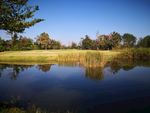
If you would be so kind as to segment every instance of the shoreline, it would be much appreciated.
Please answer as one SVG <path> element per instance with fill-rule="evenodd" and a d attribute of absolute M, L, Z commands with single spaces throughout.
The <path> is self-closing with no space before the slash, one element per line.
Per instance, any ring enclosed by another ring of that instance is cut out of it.
<path fill-rule="evenodd" d="M 108 50 L 104 51 L 100 50 L 39 50 L 21 51 L 10 51 L 0 52 L 0 63 L 11 63 L 30 64 L 48 64 L 53 63 L 57 64 L 59 62 L 79 62 L 81 65 L 86 66 L 102 66 L 106 64 L 108 62 L 110 62 L 114 60 L 121 60 L 119 59 L 128 60 L 142 60 L 149 61 L 150 59 L 150 48 L 135 48 L 137 49 L 130 48 L 132 49 L 114 50 Z"/>

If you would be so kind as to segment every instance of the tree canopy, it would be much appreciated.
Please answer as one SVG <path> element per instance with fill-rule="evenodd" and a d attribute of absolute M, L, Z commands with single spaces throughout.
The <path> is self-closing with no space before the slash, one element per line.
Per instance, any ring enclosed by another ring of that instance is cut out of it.
<path fill-rule="evenodd" d="M 34 14 L 37 10 L 39 10 L 38 6 L 32 6 L 28 5 L 28 0 L 0 0 L 0 28 L 1 30 L 5 30 L 6 31 L 12 35 L 17 34 L 15 33 L 20 33 L 24 32 L 25 29 L 30 27 L 34 25 L 39 22 L 43 21 L 43 19 L 39 19 L 35 18 L 33 20 Z"/>
<path fill-rule="evenodd" d="M 150 47 L 150 35 L 146 36 L 142 39 L 143 38 L 141 38 L 138 43 L 138 46 L 143 47 Z"/>
<path fill-rule="evenodd" d="M 98 48 L 101 49 L 107 50 L 112 49 L 112 39 L 111 41 L 112 37 L 111 35 L 99 35 L 97 38 Z"/>
<path fill-rule="evenodd" d="M 0 53 L 1 51 L 18 50 L 23 50 L 48 49 L 79 49 L 98 50 L 104 50 L 119 49 L 128 47 L 126 48 L 135 47 L 144 47 L 149 48 L 150 46 L 150 35 L 148 35 L 138 40 L 137 44 L 136 42 L 136 38 L 134 35 L 127 33 L 125 33 L 122 37 L 119 33 L 115 32 L 111 33 L 108 35 L 97 35 L 96 39 L 92 39 L 87 35 L 85 35 L 85 37 L 81 39 L 80 43 L 78 44 L 74 42 L 71 43 L 73 44 L 66 46 L 68 45 L 62 45 L 62 43 L 50 37 L 48 33 L 43 32 L 38 36 L 37 36 L 36 40 L 31 40 L 33 39 L 25 36 L 17 36 L 15 33 L 14 38 L 13 38 L 9 40 L 5 40 L 1 38 L 0 39 Z"/>
<path fill-rule="evenodd" d="M 122 36 L 123 42 L 124 47 L 133 47 L 135 45 L 136 41 L 136 37 L 134 35 L 127 33 L 126 33 Z"/>
<path fill-rule="evenodd" d="M 91 38 L 90 40 L 90 37 L 87 35 L 86 34 L 84 39 L 83 37 L 82 44 L 82 49 L 91 49 L 92 47 L 93 42 Z"/>
<path fill-rule="evenodd" d="M 61 43 L 60 42 L 50 38 L 49 34 L 44 32 L 39 35 L 41 36 L 38 36 L 36 42 L 40 49 L 60 49 L 61 47 Z"/>
<path fill-rule="evenodd" d="M 121 35 L 119 33 L 115 32 L 114 31 L 111 35 L 112 46 L 116 48 L 119 48 L 121 44 L 120 45 L 121 41 Z"/>
<path fill-rule="evenodd" d="M 49 44 L 51 43 L 50 37 L 49 37 L 48 33 L 42 32 L 44 33 L 39 34 L 41 35 L 37 37 L 37 43 L 40 47 L 40 48 L 44 49 L 43 48 L 47 49 Z"/>

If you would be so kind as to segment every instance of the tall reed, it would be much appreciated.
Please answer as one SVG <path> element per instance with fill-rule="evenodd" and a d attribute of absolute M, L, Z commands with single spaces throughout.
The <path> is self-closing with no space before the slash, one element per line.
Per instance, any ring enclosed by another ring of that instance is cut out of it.
<path fill-rule="evenodd" d="M 88 51 L 90 52 L 84 52 L 74 53 L 60 54 L 58 56 L 58 62 L 63 62 L 61 61 L 66 62 L 74 62 L 72 61 L 77 62 L 81 65 L 86 66 L 91 66 L 89 67 L 94 66 L 100 66 L 101 65 L 102 57 L 102 56 L 100 52 L 92 52 Z"/>
<path fill-rule="evenodd" d="M 137 60 L 150 60 L 150 49 L 146 48 L 130 48 L 132 49 L 128 49 L 121 52 L 121 54 L 117 55 L 117 58 L 120 59 Z"/>

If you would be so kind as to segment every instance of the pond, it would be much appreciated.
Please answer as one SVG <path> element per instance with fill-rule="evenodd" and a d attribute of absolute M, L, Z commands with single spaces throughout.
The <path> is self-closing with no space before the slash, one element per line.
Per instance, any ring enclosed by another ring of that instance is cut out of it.
<path fill-rule="evenodd" d="M 117 64 L 110 64 L 104 67 L 83 67 L 77 64 L 67 64 L 63 63 L 57 64 L 42 64 L 40 65 L 36 64 L 32 65 L 8 64 L 0 64 L 0 102 L 4 102 L 9 101 L 12 103 L 12 101 L 18 106 L 25 108 L 31 105 L 39 107 L 40 109 L 55 113 L 102 113 L 150 113 L 150 65 L 146 63 L 135 63 L 124 66 Z"/>

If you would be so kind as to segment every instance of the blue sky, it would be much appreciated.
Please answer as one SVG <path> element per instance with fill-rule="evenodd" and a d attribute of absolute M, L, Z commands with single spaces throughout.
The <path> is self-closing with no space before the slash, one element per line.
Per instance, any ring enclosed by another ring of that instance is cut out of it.
<path fill-rule="evenodd" d="M 45 32 L 49 33 L 50 37 L 60 41 L 65 44 L 71 43 L 72 41 L 79 42 L 81 38 L 85 36 L 86 34 L 90 36 L 92 39 L 96 38 L 96 33 L 99 32 L 99 34 L 108 34 L 114 31 L 116 31 L 122 34 L 128 32 L 133 34 L 138 37 L 142 37 L 146 35 L 150 35 L 150 0 L 30 0 L 30 4 L 35 5 L 39 5 L 40 11 L 36 12 L 35 17 L 44 19 L 46 20 L 34 26 L 34 27 L 27 29 L 23 35 L 25 35 L 33 39 L 38 35 L 43 32 Z M 5 39 L 8 39 L 8 35 L 7 37 L 1 30 L 0 35 L 1 36 L 5 37 Z"/>

